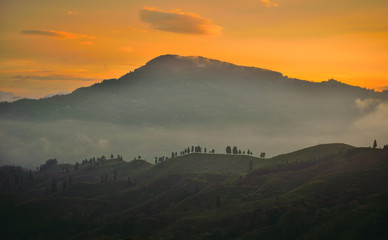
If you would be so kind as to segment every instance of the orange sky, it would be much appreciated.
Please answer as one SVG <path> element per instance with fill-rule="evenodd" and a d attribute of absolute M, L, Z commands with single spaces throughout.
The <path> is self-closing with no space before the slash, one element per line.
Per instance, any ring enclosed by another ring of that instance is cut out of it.
<path fill-rule="evenodd" d="M 0 0 L 0 91 L 24 97 L 39 97 L 58 92 L 70 92 L 79 87 L 91 85 L 104 79 L 115 78 L 143 65 L 149 60 L 161 54 L 198 55 L 222 60 L 241 65 L 254 66 L 278 71 L 290 77 L 316 81 L 322 81 L 332 78 L 350 84 L 383 91 L 388 85 L 388 1 L 384 0 L 277 0 L 214 0 L 210 1 L 198 0 L 179 1 L 175 0 L 134 1 L 122 0 L 82 0 L 55 1 L 43 0 L 16 0 L 10 1 Z"/>

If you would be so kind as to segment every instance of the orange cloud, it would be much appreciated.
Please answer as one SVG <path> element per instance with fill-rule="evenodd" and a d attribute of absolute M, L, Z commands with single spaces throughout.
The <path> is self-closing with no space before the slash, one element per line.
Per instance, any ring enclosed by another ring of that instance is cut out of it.
<path fill-rule="evenodd" d="M 131 47 L 122 47 L 117 50 L 124 52 L 129 53 L 133 52 L 133 48 Z"/>
<path fill-rule="evenodd" d="M 73 33 L 61 31 L 51 30 L 24 30 L 23 29 L 22 34 L 29 35 L 42 36 L 53 37 L 61 39 L 73 39 L 71 40 L 80 39 L 95 39 L 95 37 L 82 34 Z"/>
<path fill-rule="evenodd" d="M 200 16 L 196 14 L 192 13 L 185 13 L 180 10 L 165 11 L 154 8 L 145 8 L 140 10 L 140 16 L 141 20 L 150 24 L 151 24 L 152 28 L 163 31 L 185 34 L 212 35 L 220 35 L 223 27 L 213 24 L 211 20 Z"/>
<path fill-rule="evenodd" d="M 78 15 L 79 13 L 80 12 L 74 11 L 69 10 L 67 13 L 69 15 Z"/>
<path fill-rule="evenodd" d="M 48 72 L 38 74 L 34 75 L 20 75 L 12 76 L 12 78 L 19 82 L 26 81 L 26 80 L 33 81 L 81 81 L 95 81 L 95 79 L 91 78 L 84 78 L 77 76 L 72 75 L 56 74 Z"/>
<path fill-rule="evenodd" d="M 276 3 L 274 3 L 269 0 L 262 0 L 260 1 L 265 4 L 263 5 L 266 7 L 277 7 L 280 6 Z"/>

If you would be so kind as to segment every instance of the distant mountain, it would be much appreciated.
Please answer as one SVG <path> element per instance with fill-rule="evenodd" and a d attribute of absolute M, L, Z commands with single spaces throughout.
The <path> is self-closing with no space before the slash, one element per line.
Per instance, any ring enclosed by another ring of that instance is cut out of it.
<path fill-rule="evenodd" d="M 54 96 L 48 99 L 32 100 L 24 99 L 12 104 L 0 104 L 0 117 L 12 119 L 35 119 L 42 120 L 71 119 L 164 125 L 195 123 L 202 121 L 246 121 L 273 124 L 274 120 L 278 122 L 293 120 L 302 114 L 307 117 L 306 111 L 313 119 L 318 114 L 328 114 L 331 118 L 338 114 L 345 115 L 350 118 L 357 116 L 357 109 L 350 109 L 355 99 L 373 98 L 388 99 L 388 95 L 357 87 L 347 85 L 334 80 L 318 83 L 286 78 L 280 73 L 259 68 L 245 67 L 201 57 L 184 57 L 173 55 L 163 55 L 150 61 L 144 66 L 118 79 L 107 80 L 89 87 L 77 89 L 71 94 Z"/>
<path fill-rule="evenodd" d="M 0 149 L 0 155 L 9 163 L 21 158 L 26 162 L 41 158 L 57 157 L 71 162 L 96 154 L 108 154 L 112 151 L 128 156 L 143 154 L 150 159 L 157 155 L 165 154 L 176 149 L 194 145 L 207 145 L 223 152 L 227 144 L 233 144 L 252 149 L 257 153 L 264 151 L 275 154 L 303 146 L 307 144 L 331 142 L 349 142 L 355 145 L 367 145 L 376 138 L 383 143 L 388 142 L 388 134 L 377 130 L 386 124 L 381 117 L 375 119 L 372 117 L 388 114 L 385 105 L 388 101 L 388 92 L 383 93 L 345 84 L 332 80 L 318 83 L 289 78 L 278 72 L 252 67 L 237 66 L 233 64 L 201 57 L 185 57 L 174 55 L 164 55 L 153 59 L 143 66 L 117 79 L 106 80 L 91 86 L 78 89 L 70 94 L 35 100 L 24 99 L 11 103 L 0 103 L 0 139 L 8 144 Z"/>

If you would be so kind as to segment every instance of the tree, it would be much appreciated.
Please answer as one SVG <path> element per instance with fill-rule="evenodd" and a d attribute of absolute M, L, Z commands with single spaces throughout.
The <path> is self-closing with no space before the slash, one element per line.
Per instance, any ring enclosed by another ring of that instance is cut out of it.
<path fill-rule="evenodd" d="M 57 181 L 54 179 L 52 179 L 51 184 L 51 193 L 53 193 L 57 191 Z"/>
<path fill-rule="evenodd" d="M 229 146 L 226 147 L 226 152 L 227 154 L 231 154 L 231 147 Z"/>
<path fill-rule="evenodd" d="M 265 152 L 262 152 L 260 155 L 261 158 L 265 158 Z"/>
<path fill-rule="evenodd" d="M 65 178 L 62 185 L 64 190 L 65 189 L 67 188 L 67 183 L 68 185 L 67 179 Z"/>
<path fill-rule="evenodd" d="M 114 155 L 112 153 L 110 157 L 112 160 L 114 157 Z"/>
<path fill-rule="evenodd" d="M 221 199 L 219 195 L 217 195 L 216 200 L 216 206 L 217 208 L 221 207 Z"/>
<path fill-rule="evenodd" d="M 373 149 L 376 149 L 377 147 L 377 142 L 378 141 L 374 140 L 373 147 Z"/>
<path fill-rule="evenodd" d="M 34 176 L 33 178 L 32 170 L 29 170 L 29 179 L 30 181 L 33 180 Z"/>
<path fill-rule="evenodd" d="M 236 146 L 234 146 L 233 149 L 232 153 L 233 151 L 233 154 L 238 154 L 238 150 Z"/>

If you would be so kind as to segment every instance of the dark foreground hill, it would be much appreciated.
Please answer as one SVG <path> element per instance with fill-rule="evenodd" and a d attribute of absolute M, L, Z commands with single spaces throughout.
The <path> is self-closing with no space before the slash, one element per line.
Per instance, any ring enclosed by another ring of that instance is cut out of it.
<path fill-rule="evenodd" d="M 269 159 L 260 159 L 248 156 L 236 155 L 191 154 L 167 160 L 155 166 L 138 159 L 128 163 L 119 159 L 110 159 L 82 165 L 75 171 L 73 165 L 53 164 L 42 171 L 26 172 L 16 167 L 1 167 L 0 172 L 2 187 L 0 199 L 1 203 L 2 222 L 0 234 L 1 239 L 387 239 L 388 211 L 388 150 L 357 148 L 342 144 L 329 144 L 316 146 Z"/>

